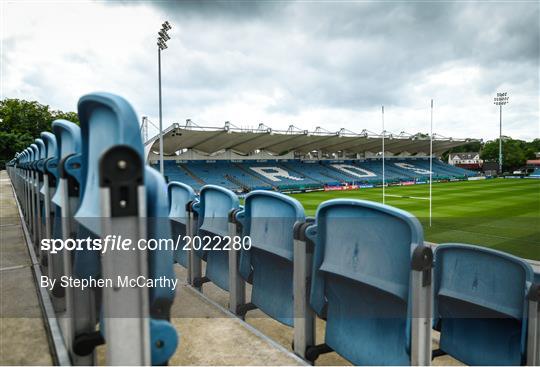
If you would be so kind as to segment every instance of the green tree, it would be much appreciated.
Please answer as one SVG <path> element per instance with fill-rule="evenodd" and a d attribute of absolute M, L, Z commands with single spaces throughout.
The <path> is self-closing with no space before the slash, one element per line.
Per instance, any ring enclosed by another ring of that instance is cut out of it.
<path fill-rule="evenodd" d="M 526 149 L 527 143 L 521 140 L 517 140 L 507 137 L 503 137 L 503 172 L 509 172 L 513 170 L 518 169 L 524 166 L 528 157 L 528 153 Z M 498 161 L 499 157 L 499 139 L 486 142 L 481 153 L 481 158 L 486 161 Z"/>
<path fill-rule="evenodd" d="M 25 148 L 44 131 L 51 131 L 52 122 L 57 119 L 65 119 L 73 122 L 78 123 L 78 115 L 74 112 L 65 112 L 58 110 L 51 110 L 49 106 L 41 104 L 36 101 L 30 101 L 6 98 L 0 102 L 0 169 L 5 168 L 5 163 L 13 158 L 15 154 Z"/>

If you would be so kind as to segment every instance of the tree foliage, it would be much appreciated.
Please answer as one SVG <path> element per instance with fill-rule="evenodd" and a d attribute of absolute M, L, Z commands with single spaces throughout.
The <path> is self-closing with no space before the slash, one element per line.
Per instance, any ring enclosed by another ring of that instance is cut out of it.
<path fill-rule="evenodd" d="M 66 112 L 58 110 L 53 110 L 47 105 L 43 105 L 36 101 L 30 101 L 6 98 L 0 101 L 0 168 L 4 168 L 6 162 L 13 158 L 16 152 L 20 152 L 30 144 L 44 131 L 51 131 L 52 122 L 57 119 L 63 119 L 77 123 L 79 123 L 77 113 L 73 112 Z"/>
<path fill-rule="evenodd" d="M 503 161 L 503 172 L 509 172 L 521 168 L 526 164 L 526 159 L 535 159 L 535 153 L 540 151 L 540 139 L 536 139 L 531 142 L 527 142 L 522 140 L 515 140 L 509 137 L 503 137 L 502 141 Z M 486 161 L 499 161 L 499 138 L 491 141 L 487 141 L 483 146 L 480 158 Z"/>

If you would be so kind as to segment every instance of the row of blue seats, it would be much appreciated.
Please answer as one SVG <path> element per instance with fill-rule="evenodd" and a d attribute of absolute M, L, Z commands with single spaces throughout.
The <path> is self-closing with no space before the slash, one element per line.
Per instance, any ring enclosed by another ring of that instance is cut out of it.
<path fill-rule="evenodd" d="M 45 132 L 9 164 L 9 173 L 44 274 L 57 283 L 50 293 L 56 316 L 65 321 L 60 323 L 62 336 L 53 338 L 56 342 L 63 341 L 73 365 L 96 365 L 96 346 L 106 343 L 106 363 L 113 365 L 165 365 L 178 346 L 178 334 L 170 322 L 170 311 L 175 295 L 171 282 L 155 287 L 95 287 L 85 288 L 59 286 L 61 277 L 89 280 L 96 279 L 112 280 L 116 286 L 118 276 L 133 279 L 140 276 L 152 279 L 175 279 L 173 255 L 171 251 L 158 249 L 150 251 L 109 251 L 102 253 L 85 247 L 81 250 L 46 251 L 40 244 L 42 239 L 104 239 L 110 234 L 133 240 L 131 249 L 135 250 L 138 238 L 170 238 L 170 228 L 160 225 L 151 219 L 158 217 L 167 217 L 169 208 L 166 181 L 158 172 L 143 163 L 144 151 L 136 114 L 128 102 L 117 96 L 105 93 L 85 95 L 78 101 L 79 126 L 66 120 L 55 120 L 52 125 L 53 133 Z"/>
<path fill-rule="evenodd" d="M 212 161 L 192 161 L 181 163 L 170 161 L 165 161 L 165 175 L 168 181 L 178 181 L 187 183 L 197 191 L 205 184 L 213 184 L 225 187 L 236 192 L 245 192 L 258 189 L 274 189 L 278 190 L 315 188 L 327 185 L 336 185 L 358 183 L 381 183 L 383 175 L 382 163 L 380 159 L 361 161 L 334 161 L 305 162 L 298 160 L 255 161 L 234 162 L 222 160 Z M 385 160 L 385 181 L 392 182 L 419 180 L 424 180 L 429 176 L 430 168 L 428 159 L 394 158 Z M 477 175 L 473 172 L 448 165 L 435 158 L 432 166 L 433 178 L 438 179 L 460 178 Z"/>
<path fill-rule="evenodd" d="M 235 253 L 195 251 L 195 256 L 179 249 L 175 254 L 176 262 L 187 267 L 191 284 L 197 288 L 210 281 L 230 293 L 229 304 L 232 312 L 242 316 L 255 307 L 284 324 L 296 328 L 304 328 L 302 348 L 294 339 L 295 352 L 313 362 L 321 353 L 335 351 L 357 365 L 398 365 L 414 363 L 428 364 L 431 359 L 431 325 L 427 320 L 433 320 L 433 328 L 440 331 L 440 350 L 467 364 L 474 365 L 511 365 L 534 364 L 538 357 L 538 300 L 540 296 L 540 277 L 525 260 L 497 251 L 471 245 L 445 244 L 436 247 L 434 256 L 429 247 L 424 246 L 422 227 L 416 218 L 407 212 L 388 206 L 361 200 L 330 200 L 319 205 L 315 218 L 307 219 L 299 202 L 283 194 L 266 191 L 253 191 L 246 196 L 244 206 L 240 207 L 236 195 L 227 189 L 211 185 L 202 187 L 199 197 L 188 185 L 174 182 L 169 184 L 170 214 L 177 235 L 188 233 L 204 236 L 248 235 L 253 241 L 253 248 Z M 308 320 L 310 311 L 327 321 L 324 344 L 313 345 L 314 336 L 306 332 L 305 322 L 297 327 L 297 320 Z M 252 284 L 251 302 L 245 303 L 242 294 L 238 295 L 238 281 Z M 300 268 L 309 279 L 303 293 L 296 279 Z M 206 262 L 206 274 L 201 276 L 201 267 L 193 262 L 202 259 Z M 308 309 L 302 307 L 303 298 L 309 301 Z M 426 323 L 430 329 L 419 338 Z M 228 224 L 234 223 L 240 228 L 228 229 Z"/>
<path fill-rule="evenodd" d="M 235 192 L 221 186 L 203 185 L 198 195 L 189 184 L 177 182 L 166 183 L 163 177 L 142 162 L 143 147 L 136 117 L 130 105 L 120 97 L 107 94 L 93 94 L 81 98 L 79 105 L 81 128 L 67 121 L 54 121 L 52 134 L 47 132 L 9 164 L 9 172 L 35 244 L 42 238 L 103 238 L 110 233 L 129 237 L 166 238 L 210 236 L 215 240 L 236 236 L 249 240 L 250 246 L 226 251 L 211 251 L 200 248 L 159 249 L 148 251 L 109 252 L 100 256 L 91 251 L 44 252 L 40 254 L 44 269 L 55 279 L 62 276 L 114 278 L 118 274 L 124 275 L 174 278 L 173 263 L 187 267 L 188 283 L 202 291 L 204 283 L 211 282 L 229 292 L 229 310 L 240 317 L 256 307 L 277 321 L 294 328 L 293 351 L 308 361 L 315 361 L 321 353 L 334 351 L 356 364 L 431 364 L 431 328 L 441 331 L 440 349 L 467 364 L 533 364 L 538 362 L 538 300 L 540 289 L 531 267 L 526 261 L 500 252 L 468 245 L 450 244 L 438 246 L 434 253 L 424 244 L 421 224 L 411 214 L 389 206 L 358 200 L 330 200 L 320 205 L 314 218 L 307 218 L 299 202 L 281 193 L 257 189 L 247 195 L 242 207 Z M 165 364 L 178 346 L 178 335 L 168 320 L 175 291 L 165 286 L 149 290 L 142 288 L 90 290 L 52 289 L 51 298 L 60 300 L 58 310 L 72 320 L 62 332 L 74 364 L 95 364 L 95 346 L 107 342 L 107 364 Z M 327 321 L 324 343 L 315 343 L 315 316 Z M 247 301 L 245 284 L 251 284 L 251 299 Z M 118 316 L 118 308 L 129 313 Z"/>

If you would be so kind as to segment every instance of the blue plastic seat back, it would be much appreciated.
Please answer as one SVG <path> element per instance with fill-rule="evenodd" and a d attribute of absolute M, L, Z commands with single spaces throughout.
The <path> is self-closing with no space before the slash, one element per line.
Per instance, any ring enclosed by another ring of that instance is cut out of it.
<path fill-rule="evenodd" d="M 39 174 L 38 192 L 40 193 L 39 198 L 40 204 L 39 211 L 40 209 L 40 214 L 42 225 L 45 223 L 44 211 L 43 198 L 41 194 L 43 189 L 43 180 L 42 175 L 44 171 L 44 162 L 47 155 L 46 146 L 43 140 L 39 138 L 35 139 L 35 143 L 38 148 L 38 158 L 35 166 L 36 170 Z"/>
<path fill-rule="evenodd" d="M 360 200 L 335 199 L 322 203 L 317 210 L 315 225 L 308 227 L 307 235 L 315 244 L 310 302 L 317 315 L 327 318 L 325 343 L 354 364 L 381 365 L 401 365 L 410 363 L 410 325 L 409 316 L 412 310 L 410 299 L 411 289 L 410 278 L 412 253 L 418 244 L 423 244 L 423 234 L 421 226 L 417 219 L 409 213 L 386 205 Z"/>
<path fill-rule="evenodd" d="M 143 158 L 143 146 L 136 115 L 132 107 L 124 98 L 108 93 L 95 93 L 81 97 L 78 104 L 78 113 L 80 122 L 81 134 L 80 204 L 74 218 L 79 224 L 79 237 L 84 238 L 101 236 L 101 216 L 99 182 L 99 162 L 104 152 L 116 145 L 128 145 L 132 148 Z M 74 262 L 74 272 L 82 277 L 99 276 L 100 272 L 99 255 L 96 251 L 84 251 L 76 251 Z"/>
<path fill-rule="evenodd" d="M 57 152 L 57 143 L 56 138 L 54 134 L 49 132 L 43 132 L 39 135 L 45 144 L 45 148 L 46 154 L 44 158 L 48 158 L 47 159 L 55 157 Z"/>
<path fill-rule="evenodd" d="M 44 159 L 46 156 L 46 147 L 44 141 L 40 138 L 36 138 L 34 141 L 34 142 L 38 148 L 38 160 L 40 159 Z"/>
<path fill-rule="evenodd" d="M 29 156 L 28 149 L 29 148 L 25 148 L 21 153 L 20 157 L 19 158 L 19 166 L 23 168 L 25 168 L 26 164 L 27 161 Z"/>
<path fill-rule="evenodd" d="M 78 104 L 78 113 L 80 121 L 82 142 L 81 147 L 82 156 L 81 185 L 81 203 L 75 217 L 83 225 L 87 227 L 89 231 L 99 236 L 101 234 L 100 221 L 95 219 L 101 217 L 99 185 L 99 164 L 102 154 L 113 146 L 120 145 L 127 145 L 134 149 L 143 160 L 143 146 L 136 114 L 131 106 L 124 98 L 108 93 L 95 93 L 81 97 Z"/>
<path fill-rule="evenodd" d="M 52 127 L 56 141 L 55 152 L 55 157 L 49 162 L 55 164 L 58 169 L 52 170 L 57 179 L 56 184 L 56 190 L 51 200 L 53 204 L 55 213 L 53 227 L 53 237 L 58 238 L 62 236 L 61 216 L 62 214 L 62 190 L 60 185 L 58 165 L 67 157 L 74 154 L 79 154 L 81 149 L 81 136 L 79 126 L 74 123 L 64 120 L 55 120 L 52 125 Z"/>
<path fill-rule="evenodd" d="M 187 218 L 186 215 L 186 205 L 195 199 L 196 195 L 193 189 L 189 186 L 183 183 L 173 181 L 168 184 L 169 210 L 169 217 L 171 220 L 171 225 L 172 237 L 176 242 L 178 237 L 180 237 L 179 245 L 174 254 L 174 261 L 187 268 L 187 253 L 189 252 L 183 250 L 185 243 L 184 239 L 186 235 Z"/>
<path fill-rule="evenodd" d="M 32 165 L 34 161 L 35 152 L 37 149 L 37 147 L 35 151 L 31 144 L 28 149 L 28 153 L 29 153 L 27 164 L 27 168 L 30 169 L 32 168 Z"/>
<path fill-rule="evenodd" d="M 43 169 L 46 174 L 48 171 L 47 167 L 49 162 L 48 161 L 56 158 L 57 150 L 57 144 L 55 135 L 49 132 L 43 132 L 39 135 L 45 144 L 45 148 L 46 154 L 44 162 L 44 167 Z M 49 183 L 49 187 L 52 189 L 55 187 L 50 185 L 53 183 Z M 45 195 L 44 189 L 42 189 L 41 194 Z M 56 170 L 51 173 L 56 173 Z"/>
<path fill-rule="evenodd" d="M 40 138 L 38 138 L 34 140 L 34 141 L 38 149 L 38 155 L 37 159 L 38 163 L 40 163 L 46 158 L 47 154 L 46 147 L 44 141 Z M 42 165 L 39 165 L 35 167 L 39 169 L 38 170 L 42 172 Z"/>
<path fill-rule="evenodd" d="M 148 239 L 171 239 L 171 234 L 169 220 L 169 206 L 167 185 L 163 176 L 157 171 L 149 166 L 145 166 L 145 179 L 148 225 Z M 159 249 L 148 251 L 149 275 L 150 278 L 157 279 L 164 277 L 171 280 L 175 279 L 173 253 L 173 249 L 164 246 Z M 172 288 L 164 287 L 150 287 L 151 310 L 155 309 L 151 305 L 158 304 L 164 300 L 172 304 L 175 292 Z"/>
<path fill-rule="evenodd" d="M 28 148 L 25 148 L 21 154 L 22 155 L 21 162 L 21 166 L 25 169 L 30 156 L 30 154 L 28 150 Z"/>
<path fill-rule="evenodd" d="M 240 273 L 246 280 L 252 276 L 252 288 L 251 301 L 264 312 L 273 318 L 289 326 L 293 326 L 293 248 L 294 244 L 293 229 L 295 222 L 306 220 L 303 208 L 297 200 L 279 193 L 259 190 L 261 191 L 253 191 L 246 196 L 244 210 L 237 215 L 243 227 L 243 236 L 250 236 L 252 246 L 250 250 L 242 250 L 240 254 Z"/>
<path fill-rule="evenodd" d="M 35 169 L 35 165 L 40 158 L 39 149 L 39 147 L 34 143 L 30 145 L 30 147 L 32 151 L 32 158 L 31 162 L 32 164 L 31 168 L 34 169 Z"/>
<path fill-rule="evenodd" d="M 79 126 L 69 121 L 63 120 L 55 120 L 52 125 L 52 128 L 56 138 L 56 151 L 55 155 L 58 163 L 70 155 L 80 153 L 81 147 L 81 135 Z M 61 205 L 61 197 L 62 193 L 59 189 L 59 181 L 57 181 L 57 189 L 51 201 L 58 207 Z"/>
<path fill-rule="evenodd" d="M 40 146 L 42 144 L 37 144 L 34 140 L 34 144 L 31 144 L 32 149 L 34 149 L 34 166 L 33 164 L 34 171 L 37 167 L 37 162 L 41 159 Z M 35 147 L 32 147 L 33 146 Z"/>
<path fill-rule="evenodd" d="M 104 152 L 115 146 L 125 145 L 134 149 L 143 161 L 144 150 L 137 117 L 131 105 L 121 97 L 105 93 L 97 93 L 84 96 L 79 100 L 78 111 L 81 128 L 81 171 L 80 178 L 81 202 L 75 217 L 81 225 L 79 229 L 83 237 L 102 236 L 100 221 L 101 215 L 99 181 L 99 164 Z M 174 298 L 174 290 L 170 287 L 161 286 L 150 289 L 150 309 L 152 364 L 165 364 L 176 348 L 177 342 L 176 332 L 167 321 L 170 307 Z M 170 231 L 168 220 L 168 210 L 167 187 L 163 177 L 157 172 L 149 167 L 145 167 L 144 176 L 146 199 L 146 213 L 140 213 L 140 216 L 147 218 L 147 239 L 170 239 Z M 147 251 L 148 261 L 148 277 L 155 279 L 163 278 L 174 279 L 172 248 L 160 248 Z M 99 253 L 82 250 L 75 253 L 74 271 L 85 276 L 99 276 L 101 272 L 99 258 Z M 163 332 L 167 333 L 161 336 L 167 340 L 162 340 L 158 343 L 159 335 Z M 102 325 L 101 331 L 107 326 Z"/>
<path fill-rule="evenodd" d="M 199 202 L 193 207 L 197 212 L 199 217 L 198 226 L 198 236 L 202 237 L 207 236 L 216 236 L 221 237 L 228 236 L 228 215 L 231 210 L 239 207 L 239 201 L 237 196 L 231 191 L 222 187 L 213 185 L 206 185 L 201 188 Z M 228 251 L 198 251 L 197 254 L 207 261 L 206 272 L 206 276 L 213 282 L 221 288 L 225 290 L 229 289 L 228 280 Z"/>
<path fill-rule="evenodd" d="M 434 319 L 441 331 L 440 344 L 441 349 L 464 363 L 471 365 L 519 365 L 525 362 L 526 344 L 526 319 L 528 305 L 526 299 L 528 288 L 535 276 L 530 265 L 523 260 L 502 252 L 476 246 L 457 244 L 438 245 L 435 252 L 434 287 Z"/>

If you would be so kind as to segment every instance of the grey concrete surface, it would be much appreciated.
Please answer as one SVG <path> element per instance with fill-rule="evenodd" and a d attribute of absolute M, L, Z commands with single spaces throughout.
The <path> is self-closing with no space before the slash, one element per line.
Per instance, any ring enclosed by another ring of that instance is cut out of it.
<path fill-rule="evenodd" d="M 246 316 L 246 321 L 258 330 L 288 350 L 292 352 L 291 344 L 293 337 L 293 329 L 272 319 L 259 310 L 252 310 Z M 177 299 L 173 311 L 174 317 L 180 317 L 180 319 L 194 315 L 201 317 L 207 310 L 201 307 L 200 301 L 195 300 L 193 296 L 184 297 L 184 290 L 177 294 Z M 211 283 L 207 283 L 203 285 L 203 293 L 209 298 L 223 307 L 227 309 L 228 301 L 228 293 Z M 322 355 L 315 363 L 319 366 L 338 366 L 351 365 L 351 363 L 334 352 Z M 458 366 L 464 364 L 447 355 L 435 358 L 431 364 L 439 366 Z M 325 325 L 325 321 L 321 319 L 317 318 L 316 325 L 316 337 L 317 343 L 321 343 L 324 339 Z M 191 333 L 193 324 L 178 321 L 176 324 L 180 333 L 184 330 Z M 177 265 L 176 270 L 177 277 L 181 282 L 185 282 L 186 276 L 186 269 Z M 434 331 L 433 349 L 437 349 L 439 336 L 437 332 Z M 201 331 L 203 338 L 210 340 L 203 334 L 212 333 L 212 323 L 209 323 L 210 327 L 208 331 Z M 251 290 L 249 285 L 247 285 L 247 299 L 249 300 Z M 190 360 L 191 363 L 198 364 L 196 361 Z M 243 365 L 239 359 L 238 364 Z M 203 264 L 203 274 L 204 272 L 204 262 Z"/>
<path fill-rule="evenodd" d="M 0 171 L 0 178 L 0 365 L 51 365 L 52 361 L 47 338 L 32 272 L 30 259 L 23 237 L 19 215 L 14 197 L 6 171 Z"/>

